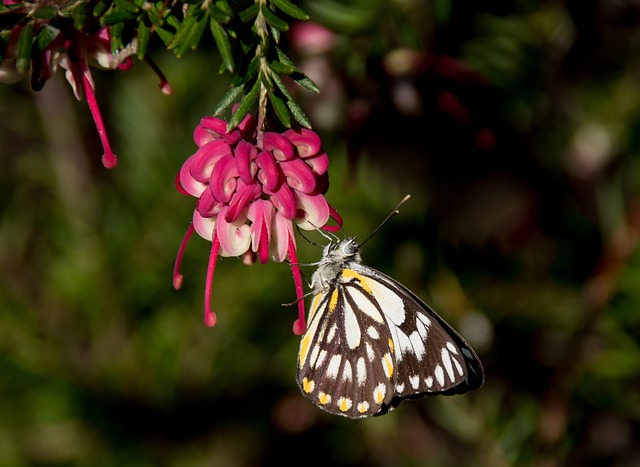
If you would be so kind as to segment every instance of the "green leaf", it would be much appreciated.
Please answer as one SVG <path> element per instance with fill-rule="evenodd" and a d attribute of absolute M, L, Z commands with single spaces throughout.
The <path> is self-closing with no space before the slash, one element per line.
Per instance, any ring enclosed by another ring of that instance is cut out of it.
<path fill-rule="evenodd" d="M 161 27 L 156 27 L 154 31 L 160 38 L 167 47 L 173 40 L 174 34 L 169 31 Z"/>
<path fill-rule="evenodd" d="M 277 61 L 272 61 L 274 62 L 269 63 L 269 67 L 276 73 L 280 75 L 289 75 L 295 72 L 296 68 L 290 65 Z"/>
<path fill-rule="evenodd" d="M 311 92 L 319 94 L 320 90 L 314 81 L 313 81 L 301 72 L 296 72 L 290 76 L 296 83 L 305 89 Z"/>
<path fill-rule="evenodd" d="M 269 25 L 279 31 L 283 32 L 288 30 L 289 26 L 287 22 L 281 19 L 277 16 L 268 8 L 263 6 L 261 9 L 261 11 L 268 25 Z"/>
<path fill-rule="evenodd" d="M 258 97 L 260 86 L 260 80 L 256 79 L 252 88 L 249 93 L 244 96 L 241 100 L 236 110 L 233 114 L 227 126 L 227 130 L 229 131 L 236 127 L 248 113 L 251 107 L 256 101 Z"/>
<path fill-rule="evenodd" d="M 270 29 L 270 33 L 273 39 L 273 43 L 274 41 L 276 44 L 280 42 L 280 31 L 277 29 L 271 26 L 268 28 Z"/>
<path fill-rule="evenodd" d="M 111 45 L 112 53 L 114 53 L 118 50 L 123 48 L 122 36 L 124 29 L 125 25 L 124 21 L 111 26 Z"/>
<path fill-rule="evenodd" d="M 130 20 L 135 18 L 135 14 L 125 10 L 115 7 L 107 13 L 101 17 L 100 21 L 102 25 L 114 25 L 125 21 Z"/>
<path fill-rule="evenodd" d="M 303 10 L 288 0 L 271 0 L 271 3 L 288 15 L 296 19 L 304 21 L 309 20 L 310 16 Z"/>
<path fill-rule="evenodd" d="M 223 12 L 230 17 L 234 16 L 234 11 L 226 0 L 219 0 L 214 3 L 214 4 L 219 10 Z"/>
<path fill-rule="evenodd" d="M 237 101 L 238 97 L 242 95 L 243 86 L 231 87 L 223 97 L 214 110 L 213 115 L 218 115 L 225 111 L 229 107 Z"/>
<path fill-rule="evenodd" d="M 278 75 L 272 72 L 270 73 L 270 77 L 287 100 L 286 104 L 289 109 L 294 117 L 299 123 L 305 127 L 310 129 L 312 128 L 311 124 L 303 110 L 300 107 L 295 101 L 283 82 Z"/>
<path fill-rule="evenodd" d="M 35 18 L 47 20 L 47 19 L 51 19 L 57 16 L 58 12 L 57 8 L 53 6 L 49 6 L 45 5 L 46 6 L 41 6 L 37 8 L 33 15 Z"/>
<path fill-rule="evenodd" d="M 207 24 L 207 19 L 208 19 L 207 15 L 202 15 L 202 17 L 198 19 L 196 25 L 192 31 L 192 33 L 189 37 L 189 43 L 191 50 L 196 50 L 198 46 L 203 34 Z"/>
<path fill-rule="evenodd" d="M 31 58 L 34 35 L 34 27 L 33 22 L 28 22 L 20 31 L 17 44 L 17 53 L 16 70 L 20 73 L 25 73 L 29 70 Z"/>
<path fill-rule="evenodd" d="M 147 17 L 151 23 L 157 27 L 163 26 L 165 24 L 165 20 L 163 17 L 161 12 L 156 5 L 150 4 L 147 11 Z"/>
<path fill-rule="evenodd" d="M 71 12 L 72 15 L 74 28 L 77 30 L 82 30 L 86 23 L 86 4 L 81 2 L 71 8 Z"/>
<path fill-rule="evenodd" d="M 259 9 L 259 5 L 255 2 L 254 4 L 247 8 L 247 9 L 240 11 L 238 15 L 240 19 L 243 23 L 246 23 L 250 21 L 256 17 L 258 13 Z"/>
<path fill-rule="evenodd" d="M 287 105 L 295 119 L 303 126 L 309 129 L 312 128 L 311 124 L 306 115 L 299 105 L 292 99 L 287 101 Z"/>
<path fill-rule="evenodd" d="M 44 51 L 48 45 L 50 45 L 60 33 L 60 30 L 54 27 L 49 24 L 45 24 L 42 29 L 37 36 L 37 42 L 39 51 Z"/>
<path fill-rule="evenodd" d="M 282 124 L 287 128 L 291 128 L 291 120 L 290 113 L 286 104 L 277 94 L 273 92 L 269 92 L 269 99 L 272 107 L 276 115 Z"/>
<path fill-rule="evenodd" d="M 210 3 L 207 8 L 207 11 L 212 18 L 217 22 L 221 24 L 227 24 L 231 20 L 232 16 L 225 11 L 221 10 L 216 4 Z"/>
<path fill-rule="evenodd" d="M 195 28 L 197 20 L 194 16 L 187 16 L 184 20 L 168 47 L 168 50 L 172 50 L 178 58 L 182 57 L 190 45 L 190 36 Z"/>
<path fill-rule="evenodd" d="M 137 5 L 131 1 L 127 0 L 114 0 L 114 4 L 118 7 L 126 11 L 128 11 L 132 13 L 138 13 L 139 9 Z"/>
<path fill-rule="evenodd" d="M 223 66 L 227 71 L 232 72 L 234 68 L 234 62 L 230 42 L 227 34 L 224 28 L 212 17 L 210 23 L 211 31 L 218 49 L 220 53 L 223 64 Z"/>
<path fill-rule="evenodd" d="M 145 56 L 148 46 L 150 39 L 150 27 L 144 21 L 140 21 L 137 30 L 137 56 L 140 60 Z"/>
<path fill-rule="evenodd" d="M 103 0 L 100 0 L 93 9 L 92 13 L 94 17 L 98 18 L 102 16 L 108 9 L 110 7 L 110 3 L 107 2 Z"/>
<path fill-rule="evenodd" d="M 316 84 L 309 78 L 298 68 L 294 64 L 284 52 L 280 48 L 276 46 L 275 48 L 279 61 L 285 65 L 292 67 L 295 70 L 291 77 L 297 84 L 310 91 L 316 93 L 320 92 L 320 91 Z"/>
<path fill-rule="evenodd" d="M 289 91 L 284 83 L 278 75 L 272 72 L 269 76 L 273 81 L 275 83 L 277 87 L 287 99 L 288 100 L 293 100 L 293 98 Z"/>

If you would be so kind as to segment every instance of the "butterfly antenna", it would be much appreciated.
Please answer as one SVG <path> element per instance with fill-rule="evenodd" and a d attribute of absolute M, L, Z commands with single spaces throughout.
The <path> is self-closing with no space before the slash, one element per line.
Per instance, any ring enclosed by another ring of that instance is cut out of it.
<path fill-rule="evenodd" d="M 296 229 L 299 235 L 308 243 L 315 246 L 322 247 L 322 245 L 309 239 L 307 236 L 302 233 L 302 229 L 296 224 Z"/>
<path fill-rule="evenodd" d="M 405 202 L 409 200 L 411 196 L 408 193 L 398 204 L 394 209 L 380 224 L 364 241 L 360 243 L 360 246 L 364 245 L 368 241 L 392 218 L 399 213 L 399 209 Z"/>

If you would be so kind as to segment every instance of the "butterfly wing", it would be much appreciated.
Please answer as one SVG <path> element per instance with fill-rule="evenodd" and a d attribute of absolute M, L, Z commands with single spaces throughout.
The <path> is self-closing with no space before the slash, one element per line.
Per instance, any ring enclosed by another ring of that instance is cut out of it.
<path fill-rule="evenodd" d="M 395 280 L 365 265 L 352 261 L 340 273 L 329 288 L 315 296 L 310 309 L 308 329 L 301 341 L 298 364 L 298 382 L 303 394 L 322 409 L 332 413 L 354 418 L 359 418 L 386 413 L 406 398 L 437 394 L 458 394 L 477 388 L 484 382 L 483 368 L 475 353 L 463 338 L 418 297 Z"/>

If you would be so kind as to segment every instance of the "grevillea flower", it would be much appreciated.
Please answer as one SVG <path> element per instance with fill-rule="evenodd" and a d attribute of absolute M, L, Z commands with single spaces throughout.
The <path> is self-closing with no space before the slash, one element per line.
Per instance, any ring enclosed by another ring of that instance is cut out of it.
<path fill-rule="evenodd" d="M 337 230 L 343 221 L 323 196 L 328 187 L 328 155 L 322 150 L 320 138 L 315 132 L 305 129 L 288 130 L 283 133 L 267 132 L 257 136 L 254 120 L 249 114 L 237 128 L 227 133 L 226 121 L 213 117 L 204 117 L 194 132 L 194 139 L 199 148 L 183 165 L 176 179 L 176 185 L 179 191 L 197 198 L 193 221 L 180 247 L 174 272 L 174 288 L 180 288 L 182 281 L 179 266 L 185 246 L 194 231 L 212 243 L 205 289 L 204 321 L 207 326 L 213 326 L 217 318 L 210 305 L 212 282 L 217 256 L 239 256 L 249 265 L 257 259 L 261 262 L 289 260 L 292 268 L 298 301 L 299 316 L 294 325 L 294 332 L 301 335 L 305 330 L 303 295 L 293 225 L 309 230 L 320 229 Z M 326 226 L 332 217 L 339 225 Z"/>

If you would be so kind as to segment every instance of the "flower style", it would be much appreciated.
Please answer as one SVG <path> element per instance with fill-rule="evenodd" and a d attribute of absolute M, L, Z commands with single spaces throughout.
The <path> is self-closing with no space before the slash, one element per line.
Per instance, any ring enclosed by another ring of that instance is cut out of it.
<path fill-rule="evenodd" d="M 177 290 L 183 282 L 179 267 L 185 246 L 194 231 L 212 243 L 206 282 L 204 321 L 207 326 L 213 326 L 217 318 L 210 305 L 212 282 L 217 256 L 241 256 L 246 264 L 254 263 L 256 256 L 263 265 L 270 259 L 281 262 L 288 258 L 291 265 L 297 294 L 299 315 L 294 324 L 294 333 L 301 334 L 306 330 L 301 276 L 297 258 L 293 223 L 306 230 L 337 230 L 342 223 L 341 218 L 323 196 L 328 187 L 328 155 L 322 150 L 320 138 L 315 132 L 305 129 L 288 130 L 283 133 L 267 132 L 258 135 L 253 117 L 249 114 L 237 128 L 228 133 L 226 121 L 213 117 L 204 117 L 194 132 L 194 139 L 199 148 L 183 165 L 176 179 L 176 185 L 179 191 L 198 198 L 191 225 L 180 247 L 174 272 L 174 286 Z M 337 222 L 337 226 L 326 225 L 331 217 Z"/>
<path fill-rule="evenodd" d="M 1 4 L 8 8 L 5 12 L 8 18 L 17 18 L 11 29 L 5 48 L 0 59 L 0 83 L 14 83 L 27 76 L 31 77 L 31 85 L 34 90 L 40 90 L 50 78 L 54 76 L 59 66 L 66 70 L 65 75 L 71 85 L 78 100 L 86 99 L 104 149 L 102 160 L 104 167 L 111 168 L 117 164 L 117 158 L 111 148 L 104 123 L 95 96 L 95 88 L 90 66 L 107 70 L 128 70 L 132 65 L 131 55 L 136 52 L 137 43 L 135 38 L 130 44 L 116 54 L 112 53 L 111 29 L 107 26 L 99 28 L 95 17 L 87 14 L 87 21 L 79 31 L 69 13 L 65 11 L 63 2 L 21 2 L 17 0 L 0 0 Z M 36 38 L 33 47 L 29 47 L 30 55 L 20 56 L 18 49 L 22 36 Z M 160 86 L 163 93 L 170 94 L 172 89 L 156 65 L 147 60 L 161 80 Z M 52 16 L 47 18 L 45 14 L 39 13 L 40 9 L 57 12 Z M 48 42 L 42 44 L 41 37 L 47 38 Z"/>

